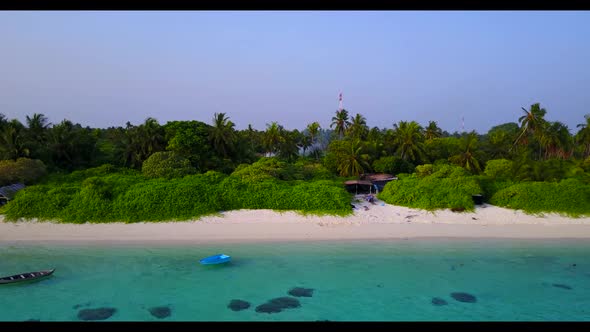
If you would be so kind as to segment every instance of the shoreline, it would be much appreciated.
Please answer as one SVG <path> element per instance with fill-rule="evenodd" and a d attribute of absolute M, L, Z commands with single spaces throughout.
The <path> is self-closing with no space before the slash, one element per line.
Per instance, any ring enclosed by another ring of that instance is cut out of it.
<path fill-rule="evenodd" d="M 292 211 L 280 212 L 269 210 L 239 210 L 222 212 L 215 216 L 209 216 L 187 221 L 123 223 L 65 224 L 33 221 L 5 222 L 0 214 L 0 244 L 46 243 L 61 244 L 168 244 L 196 244 L 274 242 L 327 241 L 434 239 L 590 239 L 590 217 L 570 218 L 555 214 L 546 214 L 542 216 L 527 215 L 522 212 L 489 205 L 476 206 L 476 211 L 455 213 L 448 210 L 427 211 L 386 204 L 380 201 L 374 204 L 362 201 L 354 203 L 357 207 L 352 215 L 346 217 L 330 216 L 302 215 Z"/>

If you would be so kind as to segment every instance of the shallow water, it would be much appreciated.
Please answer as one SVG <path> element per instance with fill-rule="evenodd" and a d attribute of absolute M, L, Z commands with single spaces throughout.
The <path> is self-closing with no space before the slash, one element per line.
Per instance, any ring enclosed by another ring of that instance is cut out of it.
<path fill-rule="evenodd" d="M 79 310 L 107 307 L 117 310 L 107 321 L 313 321 L 317 320 L 358 321 L 590 321 L 590 241 L 458 240 L 398 240 L 392 241 L 271 243 L 255 244 L 224 244 L 189 246 L 120 246 L 14 245 L 0 244 L 0 272 L 2 276 L 56 267 L 54 276 L 35 282 L 0 286 L 0 301 L 4 304 L 0 314 L 0 321 L 22 321 L 30 319 L 45 321 L 78 321 Z M 301 307 L 284 309 L 278 313 L 258 313 L 255 308 L 273 298 L 289 296 L 287 292 L 294 287 L 314 288 L 313 297 L 298 297 Z M 222 252 L 233 256 L 229 264 L 217 266 L 203 266 L 198 263 L 199 258 Z M 251 307 L 241 311 L 231 311 L 227 306 L 233 298 L 251 302 Z M 170 307 L 170 316 L 163 318 L 152 317 L 148 309 L 159 306 Z M 467 293 L 475 297 L 475 302 L 462 302 L 455 299 L 450 293 Z M 434 297 L 444 300 L 445 304 L 433 305 Z"/>

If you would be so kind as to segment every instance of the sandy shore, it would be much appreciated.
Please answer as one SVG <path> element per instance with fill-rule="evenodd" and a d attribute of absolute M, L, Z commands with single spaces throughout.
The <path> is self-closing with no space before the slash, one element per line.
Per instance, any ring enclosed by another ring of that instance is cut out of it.
<path fill-rule="evenodd" d="M 4 222 L 0 215 L 0 243 L 39 242 L 84 243 L 94 242 L 109 243 L 191 243 L 273 241 L 338 240 L 430 238 L 521 238 L 525 239 L 590 238 L 590 218 L 569 218 L 555 214 L 540 216 L 527 215 L 522 212 L 488 205 L 478 206 L 474 212 L 457 213 L 446 210 L 432 212 L 385 204 L 379 201 L 375 205 L 364 202 L 358 203 L 353 215 L 346 217 L 324 216 L 304 216 L 294 212 L 281 213 L 270 210 L 244 210 L 223 212 L 218 216 L 211 216 L 184 222 L 84 224 L 60 224 L 49 222 L 23 221 L 19 222 Z"/>

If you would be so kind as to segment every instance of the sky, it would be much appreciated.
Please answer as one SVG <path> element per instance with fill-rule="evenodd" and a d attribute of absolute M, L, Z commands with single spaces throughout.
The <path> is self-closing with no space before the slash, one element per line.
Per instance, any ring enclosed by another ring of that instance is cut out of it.
<path fill-rule="evenodd" d="M 261 131 L 274 120 L 288 129 L 302 129 L 315 120 L 328 129 L 338 107 L 338 95 L 342 92 L 344 108 L 352 115 L 362 114 L 370 127 L 392 128 L 394 123 L 414 120 L 424 126 L 435 120 L 443 130 L 487 132 L 492 126 L 516 121 L 531 104 L 539 102 L 547 111 L 546 120 L 564 122 L 574 133 L 590 109 L 590 11 L 62 11 L 1 11 L 0 16 L 0 113 L 24 122 L 27 115 L 42 113 L 55 125 L 65 118 L 85 126 L 102 128 L 141 123 L 150 116 L 162 123 L 178 120 L 196 120 L 212 124 L 214 113 L 224 112 L 240 131 L 249 125 Z"/>

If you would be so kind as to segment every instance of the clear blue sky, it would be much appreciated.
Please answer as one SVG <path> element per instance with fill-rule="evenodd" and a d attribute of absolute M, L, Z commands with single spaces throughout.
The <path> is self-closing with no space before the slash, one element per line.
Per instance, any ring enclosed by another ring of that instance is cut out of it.
<path fill-rule="evenodd" d="M 353 115 L 360 113 L 366 117 L 369 126 L 388 127 L 401 120 L 415 120 L 425 126 L 432 119 L 449 132 L 461 129 L 461 116 L 465 118 L 465 129 L 484 133 L 495 125 L 518 120 L 523 108 L 539 101 L 548 111 L 547 120 L 565 122 L 574 133 L 586 113 L 590 113 L 590 12 L 560 11 L 273 11 L 120 11 L 0 12 L 0 113 L 24 121 L 26 115 L 43 112 L 53 124 L 66 119 L 93 127 L 124 126 L 127 121 L 137 125 L 152 116 L 162 124 L 172 120 L 198 120 L 211 124 L 214 112 L 225 112 L 240 130 L 250 124 L 261 130 L 273 120 L 290 129 L 301 129 L 316 120 L 326 129 L 338 106 L 338 93 L 342 90 L 344 106 Z"/>

